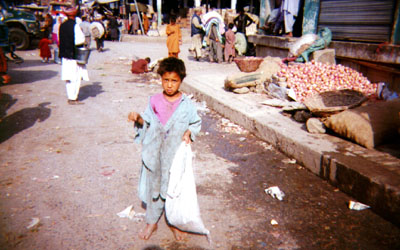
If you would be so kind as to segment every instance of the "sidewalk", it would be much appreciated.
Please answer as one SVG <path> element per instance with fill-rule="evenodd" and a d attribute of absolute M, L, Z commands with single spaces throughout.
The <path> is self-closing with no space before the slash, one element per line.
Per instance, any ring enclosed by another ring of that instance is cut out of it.
<path fill-rule="evenodd" d="M 358 145 L 331 135 L 324 134 L 320 135 L 311 134 L 306 131 L 304 124 L 299 123 L 288 117 L 283 115 L 280 109 L 259 104 L 265 99 L 265 95 L 252 93 L 240 95 L 224 90 L 224 80 L 228 75 L 240 72 L 235 64 L 212 64 L 207 60 L 196 62 L 188 52 L 190 42 L 184 42 L 180 56 L 186 63 L 188 75 L 182 88 L 185 92 L 192 93 L 199 101 L 206 101 L 207 106 L 240 125 L 294 159 L 300 164 L 357 200 L 370 206 L 373 211 L 395 224 L 400 226 L 400 160 L 386 153 L 367 149 Z M 141 36 L 127 37 L 125 41 L 147 41 L 151 42 L 163 39 L 163 37 L 158 38 Z M 183 41 L 191 41 L 186 37 Z"/>

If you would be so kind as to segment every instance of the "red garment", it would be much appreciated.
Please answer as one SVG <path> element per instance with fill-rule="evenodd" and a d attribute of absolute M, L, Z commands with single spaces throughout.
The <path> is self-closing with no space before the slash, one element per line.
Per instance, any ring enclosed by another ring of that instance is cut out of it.
<path fill-rule="evenodd" d="M 50 40 L 46 38 L 42 38 L 40 41 L 38 46 L 40 50 L 40 57 L 43 58 L 51 58 L 51 53 L 50 49 L 49 44 L 51 44 L 51 42 Z"/>
<path fill-rule="evenodd" d="M 228 60 L 230 56 L 235 57 L 235 40 L 236 40 L 234 32 L 230 29 L 227 29 L 229 30 L 225 32 L 225 61 L 229 61 Z"/>
<path fill-rule="evenodd" d="M 143 73 L 148 72 L 148 67 L 147 69 L 148 62 L 144 59 L 140 59 L 136 61 L 134 61 L 133 59 L 132 64 L 131 72 L 135 74 L 139 74 Z"/>

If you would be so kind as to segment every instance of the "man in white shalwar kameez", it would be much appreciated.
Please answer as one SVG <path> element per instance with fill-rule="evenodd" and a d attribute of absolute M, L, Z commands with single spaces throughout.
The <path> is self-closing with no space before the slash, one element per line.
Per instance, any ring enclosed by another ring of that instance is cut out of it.
<path fill-rule="evenodd" d="M 78 96 L 81 82 L 82 79 L 88 81 L 89 79 L 87 70 L 85 65 L 80 64 L 79 65 L 75 59 L 75 51 L 76 45 L 83 44 L 84 42 L 84 35 L 79 25 L 75 22 L 76 8 L 72 8 L 64 11 L 68 18 L 68 20 L 61 25 L 59 33 L 60 41 L 60 59 L 62 57 L 61 80 L 66 81 L 66 90 L 69 104 L 84 104 L 78 100 Z"/>
<path fill-rule="evenodd" d="M 284 17 L 285 33 L 287 33 L 289 37 L 293 37 L 293 26 L 295 22 L 297 15 L 298 15 L 300 0 L 283 0 L 281 7 L 281 10 Z"/>

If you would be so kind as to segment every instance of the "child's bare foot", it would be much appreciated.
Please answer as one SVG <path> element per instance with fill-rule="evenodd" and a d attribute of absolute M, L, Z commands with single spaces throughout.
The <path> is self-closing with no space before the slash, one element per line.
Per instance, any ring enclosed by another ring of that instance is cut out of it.
<path fill-rule="evenodd" d="M 176 240 L 178 241 L 182 241 L 186 239 L 187 235 L 187 233 L 180 230 L 175 227 L 171 226 L 170 228 L 173 233 Z"/>
<path fill-rule="evenodd" d="M 156 231 L 157 229 L 157 224 L 147 224 L 145 228 L 140 231 L 139 235 L 138 235 L 140 239 L 144 240 L 148 240 L 151 237 L 152 233 Z"/>

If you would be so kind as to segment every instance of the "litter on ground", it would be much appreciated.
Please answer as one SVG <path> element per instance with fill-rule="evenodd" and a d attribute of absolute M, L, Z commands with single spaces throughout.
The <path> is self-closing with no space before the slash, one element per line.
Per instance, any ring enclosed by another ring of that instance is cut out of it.
<path fill-rule="evenodd" d="M 285 195 L 279 188 L 278 186 L 274 186 L 270 187 L 266 189 L 265 190 L 266 193 L 272 196 L 272 197 L 277 199 L 281 201 L 283 200 L 283 198 Z"/>

